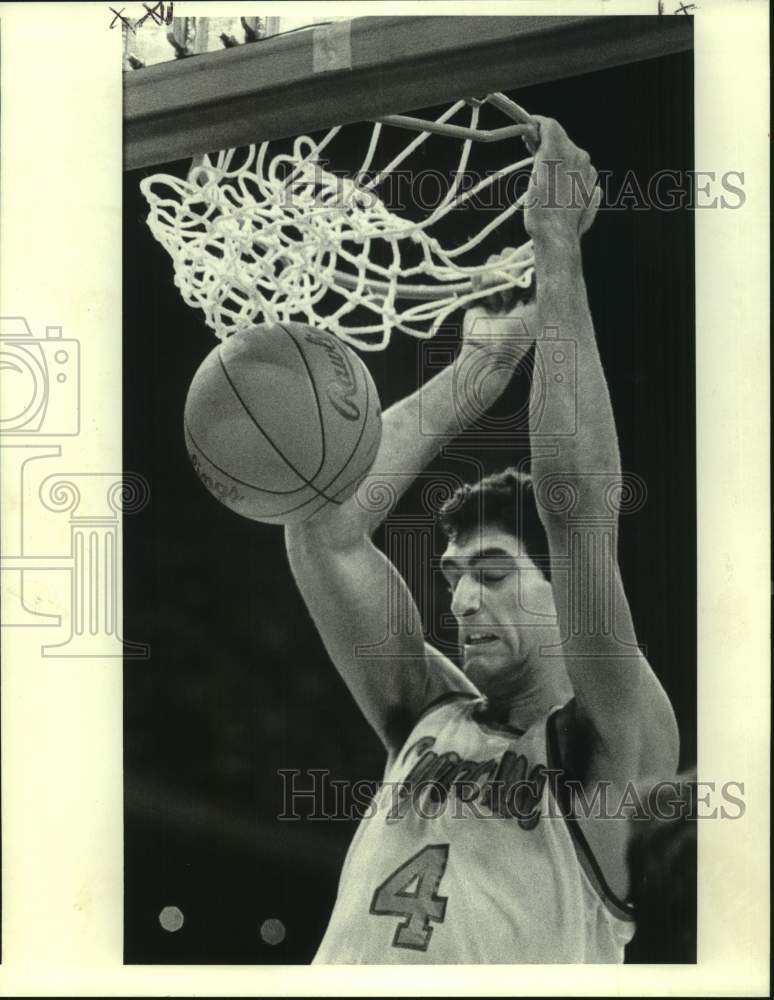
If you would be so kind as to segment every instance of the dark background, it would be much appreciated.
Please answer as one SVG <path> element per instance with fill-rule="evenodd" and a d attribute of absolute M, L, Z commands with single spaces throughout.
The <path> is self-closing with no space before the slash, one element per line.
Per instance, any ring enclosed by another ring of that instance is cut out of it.
<path fill-rule="evenodd" d="M 379 779 L 384 762 L 381 748 L 327 657 L 291 579 L 280 528 L 240 519 L 203 490 L 188 462 L 182 435 L 183 402 L 192 374 L 216 341 L 198 313 L 185 305 L 173 283 L 171 261 L 144 224 L 148 209 L 137 185 L 148 169 L 124 175 L 124 465 L 151 482 L 151 502 L 141 513 L 124 518 L 124 635 L 151 645 L 151 659 L 125 663 L 125 958 L 130 963 L 301 963 L 311 961 L 327 924 L 345 851 L 355 829 L 355 821 L 276 820 L 283 807 L 280 769 L 328 769 L 337 780 Z M 693 218 L 687 208 L 671 212 L 633 208 L 601 211 L 584 244 L 584 268 L 598 340 L 616 416 L 624 468 L 647 482 L 648 500 L 642 511 L 621 521 L 619 562 L 639 637 L 674 706 L 682 733 L 682 767 L 695 763 L 696 703 L 696 555 Z M 693 166 L 693 64 L 689 53 L 520 90 L 513 98 L 534 113 L 551 115 L 619 182 L 632 169 L 645 189 L 649 176 L 662 169 L 689 171 Z M 429 347 L 397 333 L 386 352 L 364 355 L 386 407 L 418 386 Z M 524 455 L 523 447 L 506 452 L 471 434 L 466 449 L 488 472 Z M 445 169 L 458 144 L 432 139 L 418 167 Z M 463 459 L 442 456 L 430 470 L 473 479 L 476 470 Z M 166 904 L 180 907 L 186 922 L 176 934 L 162 930 L 157 915 Z M 522 375 L 497 407 L 502 418 L 517 411 L 527 387 Z M 288 932 L 282 944 L 264 944 L 258 929 L 267 918 L 281 919 Z M 471 223 L 468 212 L 451 218 L 458 236 L 470 235 L 489 220 L 486 208 Z M 481 254 L 524 239 L 516 224 L 482 249 Z M 397 514 L 421 510 L 420 485 L 403 500 Z M 646 942 L 634 940 L 629 960 L 654 960 Z M 487 145 L 476 150 L 478 170 L 503 152 Z M 440 603 L 427 626 L 444 639 Z M 162 169 L 183 176 L 188 163 L 175 163 Z M 354 126 L 352 143 L 365 142 L 365 127 Z"/>

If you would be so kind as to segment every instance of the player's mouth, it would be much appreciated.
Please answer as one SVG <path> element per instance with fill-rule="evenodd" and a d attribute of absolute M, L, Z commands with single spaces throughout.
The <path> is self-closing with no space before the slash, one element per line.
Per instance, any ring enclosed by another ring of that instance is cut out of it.
<path fill-rule="evenodd" d="M 499 641 L 499 637 L 492 633 L 468 633 L 464 635 L 463 644 L 466 650 L 476 647 L 480 647 L 490 645 L 491 643 Z"/>

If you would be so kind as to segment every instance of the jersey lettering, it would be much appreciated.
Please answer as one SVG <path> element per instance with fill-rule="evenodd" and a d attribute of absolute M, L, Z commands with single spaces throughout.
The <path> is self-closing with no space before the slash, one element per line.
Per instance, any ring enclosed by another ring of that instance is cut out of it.
<path fill-rule="evenodd" d="M 426 736 L 409 749 L 419 755 L 406 777 L 394 788 L 392 806 L 386 817 L 387 824 L 402 820 L 410 809 L 418 809 L 423 818 L 433 818 L 422 805 L 434 801 L 442 804 L 453 793 L 468 805 L 475 804 L 497 816 L 513 819 L 525 830 L 533 830 L 540 819 L 540 804 L 547 779 L 552 772 L 543 764 L 530 765 L 528 758 L 523 754 L 507 750 L 500 756 L 481 761 L 466 759 L 453 751 L 438 753 L 431 749 L 436 738 Z"/>

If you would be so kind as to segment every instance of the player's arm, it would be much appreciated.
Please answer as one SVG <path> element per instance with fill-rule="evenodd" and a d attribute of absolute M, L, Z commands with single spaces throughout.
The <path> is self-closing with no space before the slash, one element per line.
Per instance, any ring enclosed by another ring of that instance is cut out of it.
<path fill-rule="evenodd" d="M 286 542 L 292 571 L 328 653 L 373 728 L 391 751 L 400 747 L 424 708 L 444 693 L 454 691 L 477 693 L 474 687 L 451 661 L 425 643 L 418 609 L 401 574 L 373 543 L 371 536 L 415 477 L 435 458 L 442 445 L 457 436 L 485 408 L 491 406 L 505 388 L 520 357 L 516 345 L 509 351 L 474 336 L 477 312 L 466 317 L 462 345 L 456 360 L 414 392 L 384 412 L 382 442 L 371 471 L 352 498 L 338 507 L 326 507 L 306 523 L 286 528 Z"/>
<path fill-rule="evenodd" d="M 555 329 L 559 338 L 575 342 L 577 387 L 574 395 L 569 381 L 547 383 L 539 422 L 531 428 L 532 470 L 540 514 L 548 536 L 552 562 L 552 583 L 570 677 L 575 691 L 576 721 L 591 733 L 587 776 L 623 783 L 647 772 L 672 776 L 676 770 L 678 739 L 674 714 L 664 691 L 643 655 L 637 651 L 634 626 L 618 568 L 617 553 L 609 541 L 617 537 L 616 486 L 621 480 L 621 463 L 610 396 L 598 352 L 581 264 L 581 235 L 593 222 L 599 195 L 584 207 L 584 192 L 595 192 L 596 173 L 586 153 L 576 147 L 556 122 L 540 118 L 541 138 L 529 192 L 525 223 L 533 239 L 536 264 L 538 330 Z M 537 335 L 535 364 L 550 369 L 549 352 L 557 349 L 550 339 Z M 572 436 L 558 436 L 573 421 L 578 429 Z"/>
<path fill-rule="evenodd" d="M 438 456 L 442 446 L 452 441 L 496 402 L 509 383 L 515 369 L 532 343 L 523 322 L 510 330 L 507 339 L 499 335 L 499 329 L 485 322 L 493 310 L 504 310 L 518 301 L 520 293 L 512 288 L 487 295 L 465 313 L 460 349 L 455 360 L 413 393 L 392 405 L 383 415 L 383 435 L 378 454 L 368 476 L 353 498 L 339 509 L 341 516 L 333 518 L 341 532 L 352 536 L 373 535 L 417 476 Z M 519 259 L 532 257 L 531 248 L 523 247 L 518 250 L 506 249 L 501 255 L 490 257 L 488 263 L 515 256 Z M 502 272 L 489 271 L 485 280 L 489 286 L 502 285 Z M 483 280 L 473 277 L 474 287 L 481 288 Z"/>

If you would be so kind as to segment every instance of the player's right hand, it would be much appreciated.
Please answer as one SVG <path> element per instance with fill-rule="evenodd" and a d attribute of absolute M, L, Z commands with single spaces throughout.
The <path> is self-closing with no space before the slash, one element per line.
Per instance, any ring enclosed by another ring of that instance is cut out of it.
<path fill-rule="evenodd" d="M 501 254 L 489 256 L 486 265 L 493 265 L 493 269 L 471 278 L 472 289 L 477 292 L 493 289 L 492 293 L 477 300 L 466 311 L 463 327 L 463 343 L 489 349 L 501 355 L 506 348 L 509 357 L 516 363 L 526 354 L 534 339 L 537 320 L 536 301 L 524 301 L 523 290 L 516 287 L 501 288 L 508 275 L 505 262 L 515 254 L 522 252 L 531 254 L 531 250 L 506 248 Z M 503 270 L 497 270 L 495 266 L 502 261 L 505 265 Z"/>

